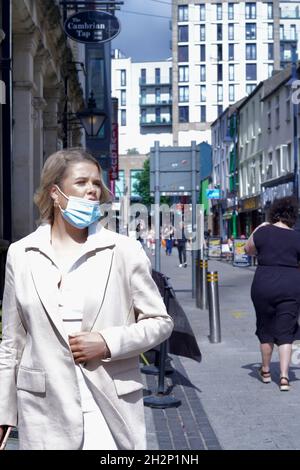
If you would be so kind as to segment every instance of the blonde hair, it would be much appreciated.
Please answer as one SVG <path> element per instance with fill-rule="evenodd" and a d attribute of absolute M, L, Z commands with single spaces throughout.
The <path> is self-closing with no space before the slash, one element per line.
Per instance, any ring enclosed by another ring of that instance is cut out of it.
<path fill-rule="evenodd" d="M 54 221 L 54 208 L 53 201 L 50 195 L 50 190 L 54 184 L 60 187 L 69 166 L 75 163 L 86 161 L 95 164 L 99 170 L 101 191 L 100 202 L 102 203 L 107 202 L 112 199 L 112 194 L 103 182 L 102 171 L 99 163 L 92 155 L 82 148 L 71 148 L 64 150 L 58 151 L 49 156 L 46 161 L 42 170 L 40 186 L 35 193 L 34 197 L 34 201 L 38 208 L 40 213 L 40 218 L 42 222 L 48 222 L 52 224 Z"/>

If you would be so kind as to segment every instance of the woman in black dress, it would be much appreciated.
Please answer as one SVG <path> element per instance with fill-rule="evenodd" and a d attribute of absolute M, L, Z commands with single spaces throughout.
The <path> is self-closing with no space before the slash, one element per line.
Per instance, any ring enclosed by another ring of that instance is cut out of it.
<path fill-rule="evenodd" d="M 271 382 L 270 365 L 274 344 L 278 345 L 279 349 L 280 369 L 280 391 L 288 391 L 290 387 L 288 373 L 291 358 L 292 344 L 294 340 L 299 338 L 298 315 L 300 303 L 300 271 L 299 267 L 300 255 L 300 233 L 293 230 L 298 214 L 298 205 L 296 199 L 292 197 L 287 197 L 275 200 L 270 209 L 269 216 L 269 222 L 265 222 L 256 228 L 246 243 L 245 250 L 248 255 L 257 255 L 258 263 L 251 290 L 251 297 L 256 311 L 257 323 L 256 334 L 259 340 L 262 357 L 262 365 L 259 371 L 260 377 L 265 384 Z"/>

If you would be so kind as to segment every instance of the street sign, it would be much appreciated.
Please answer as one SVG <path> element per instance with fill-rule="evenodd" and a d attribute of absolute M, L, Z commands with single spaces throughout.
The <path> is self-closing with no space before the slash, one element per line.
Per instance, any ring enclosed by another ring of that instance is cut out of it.
<path fill-rule="evenodd" d="M 206 195 L 208 199 L 220 199 L 220 189 L 212 188 L 206 190 Z"/>
<path fill-rule="evenodd" d="M 68 17 L 64 24 L 65 33 L 72 39 L 78 42 L 85 43 L 103 43 L 111 40 L 119 34 L 120 30 L 120 23 L 117 17 L 107 12 L 94 10 L 88 10 L 84 11 L 78 12 Z"/>
<path fill-rule="evenodd" d="M 192 190 L 192 160 L 191 147 L 160 147 L 159 170 L 159 180 L 160 184 L 159 191 L 164 195 L 190 195 Z M 154 194 L 155 188 L 154 182 L 155 158 L 155 153 L 152 147 L 150 155 L 150 192 Z M 199 176 L 200 166 L 199 152 L 197 149 L 196 164 L 196 172 Z M 197 175 L 197 185 L 196 190 L 199 190 L 198 180 L 201 180 Z"/>

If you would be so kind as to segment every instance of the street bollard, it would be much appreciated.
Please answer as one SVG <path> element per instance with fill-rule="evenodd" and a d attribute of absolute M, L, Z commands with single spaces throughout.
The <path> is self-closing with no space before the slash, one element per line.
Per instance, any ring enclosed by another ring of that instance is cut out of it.
<path fill-rule="evenodd" d="M 218 283 L 218 271 L 207 272 L 208 303 L 209 313 L 210 336 L 209 337 L 211 343 L 217 343 L 221 342 L 221 337 L 220 314 L 219 302 Z"/>
<path fill-rule="evenodd" d="M 196 298 L 196 306 L 201 309 L 204 309 L 208 307 L 207 290 L 207 277 L 208 261 L 205 259 L 198 259 L 198 263 L 196 266 L 198 269 L 197 281 Z"/>

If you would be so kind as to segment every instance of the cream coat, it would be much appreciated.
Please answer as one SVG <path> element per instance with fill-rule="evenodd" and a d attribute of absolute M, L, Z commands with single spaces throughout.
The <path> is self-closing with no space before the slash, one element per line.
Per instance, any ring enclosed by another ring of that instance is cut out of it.
<path fill-rule="evenodd" d="M 73 359 L 58 311 L 58 284 L 60 280 L 60 273 L 55 263 L 50 242 L 50 225 L 46 224 L 41 226 L 33 233 L 10 246 L 7 259 L 5 287 L 3 303 L 3 340 L 0 347 L 0 424 L 18 425 L 20 449 L 80 449 L 83 438 L 83 420 L 80 402 L 80 396 Z M 144 449 L 146 443 L 142 394 L 142 384 L 139 368 L 139 354 L 162 342 L 171 334 L 173 324 L 150 274 L 150 263 L 139 242 L 106 230 L 99 224 L 94 224 L 90 227 L 88 239 L 80 256 L 86 256 L 85 284 L 89 286 L 89 294 L 85 300 L 82 331 L 98 331 L 103 335 L 111 352 L 111 359 L 105 361 L 93 360 L 81 366 L 87 381 L 120 449 Z"/>

